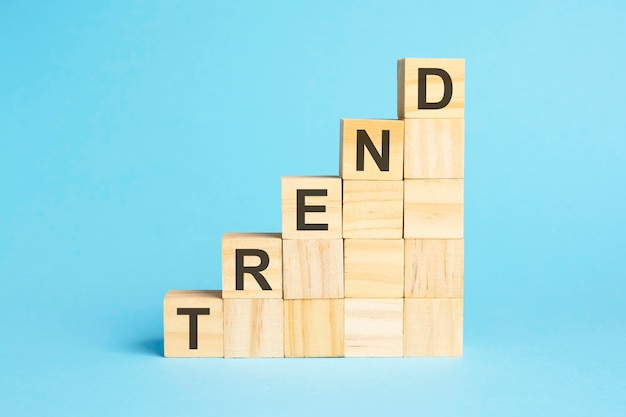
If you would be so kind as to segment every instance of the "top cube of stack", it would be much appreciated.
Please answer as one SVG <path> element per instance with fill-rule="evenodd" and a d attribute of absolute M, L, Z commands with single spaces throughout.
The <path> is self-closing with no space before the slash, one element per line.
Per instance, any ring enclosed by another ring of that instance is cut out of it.
<path fill-rule="evenodd" d="M 436 118 L 459 119 L 464 118 L 464 100 L 465 64 L 463 59 L 439 59 L 417 58 L 406 58 L 398 61 L 398 118 L 403 119 Z"/>
<path fill-rule="evenodd" d="M 341 119 L 340 130 L 340 177 L 344 180 L 379 180 L 386 181 L 403 179 L 404 127 L 404 122 L 400 120 L 368 119 Z"/>

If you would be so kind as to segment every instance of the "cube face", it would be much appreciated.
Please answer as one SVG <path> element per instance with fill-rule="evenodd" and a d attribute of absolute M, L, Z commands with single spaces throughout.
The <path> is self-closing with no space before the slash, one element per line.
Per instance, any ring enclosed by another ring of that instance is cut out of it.
<path fill-rule="evenodd" d="M 465 61 L 461 59 L 406 58 L 398 61 L 398 117 L 402 119 L 423 118 L 431 119 L 436 118 L 464 118 Z"/>
<path fill-rule="evenodd" d="M 344 245 L 345 291 L 345 298 L 402 298 L 404 291 L 404 241 L 400 239 L 345 239 Z"/>
<path fill-rule="evenodd" d="M 284 332 L 285 336 L 285 357 L 339 357 L 344 356 L 344 299 L 326 299 L 324 300 L 285 300 Z"/>
<path fill-rule="evenodd" d="M 280 234 L 272 233 L 226 233 L 222 239 L 222 278 L 223 298 L 282 298 L 282 240 Z"/>
<path fill-rule="evenodd" d="M 345 180 L 343 186 L 343 238 L 398 239 L 402 238 L 403 222 L 403 181 L 351 181 Z"/>
<path fill-rule="evenodd" d="M 164 298 L 164 357 L 224 357 L 223 340 L 223 302 L 221 296 L 221 291 L 198 291 L 170 290 Z"/>
<path fill-rule="evenodd" d="M 284 239 L 333 239 L 342 237 L 342 186 L 340 177 L 282 177 L 281 182 L 282 210 L 282 234 Z"/>
<path fill-rule="evenodd" d="M 437 298 L 442 297 L 459 298 L 463 297 L 464 251 L 464 239 L 405 239 L 405 288 L 404 293 L 406 298 Z"/>
<path fill-rule="evenodd" d="M 462 356 L 463 344 L 463 299 L 459 298 L 408 298 L 404 300 L 405 305 L 404 314 L 404 356 Z"/>
<path fill-rule="evenodd" d="M 284 357 L 283 319 L 284 315 L 282 299 L 225 299 L 224 304 L 224 356 L 229 358 L 240 357 Z"/>
<path fill-rule="evenodd" d="M 464 175 L 464 119 L 406 119 L 405 126 L 404 179 L 462 179 Z"/>
<path fill-rule="evenodd" d="M 403 299 L 345 299 L 345 357 L 398 357 L 403 356 Z"/>
<path fill-rule="evenodd" d="M 283 240 L 283 281 L 285 299 L 314 299 L 343 298 L 344 294 L 343 278 L 344 274 L 343 263 L 343 239 L 324 239 L 322 240 Z"/>
<path fill-rule="evenodd" d="M 340 146 L 340 175 L 342 179 L 357 180 L 403 180 L 404 128 L 404 122 L 399 120 L 347 119 L 341 119 Z"/>
<path fill-rule="evenodd" d="M 405 180 L 404 207 L 404 239 L 415 238 L 463 238 L 463 180 L 441 179 L 443 180 Z"/>

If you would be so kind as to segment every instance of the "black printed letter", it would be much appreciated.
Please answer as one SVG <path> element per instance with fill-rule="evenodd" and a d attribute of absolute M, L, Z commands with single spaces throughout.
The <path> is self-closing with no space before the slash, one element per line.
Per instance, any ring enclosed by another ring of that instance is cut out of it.
<path fill-rule="evenodd" d="M 378 152 L 372 141 L 366 131 L 359 129 L 357 132 L 357 171 L 364 171 L 364 149 L 366 147 L 378 167 L 381 171 L 389 171 L 389 145 L 390 141 L 389 136 L 390 130 L 382 130 L 382 149 L 380 155 Z"/>
<path fill-rule="evenodd" d="M 453 89 L 452 81 L 450 75 L 445 70 L 437 68 L 418 68 L 418 109 L 441 109 L 448 105 L 452 97 Z M 442 99 L 438 102 L 427 102 L 427 96 L 426 92 L 427 78 L 428 75 L 439 76 L 442 80 L 444 84 L 444 91 Z"/>
<path fill-rule="evenodd" d="M 198 325 L 197 321 L 198 315 L 210 315 L 210 308 L 177 308 L 177 315 L 189 315 L 189 349 L 197 349 L 198 335 Z"/>
<path fill-rule="evenodd" d="M 326 207 L 322 205 L 313 205 L 307 206 L 305 203 L 305 196 L 327 196 L 327 189 L 297 189 L 297 230 L 328 230 L 328 224 L 314 224 L 316 223 L 309 224 L 305 222 L 305 212 L 326 212 Z"/>
<path fill-rule="evenodd" d="M 260 272 L 266 269 L 269 265 L 269 257 L 266 251 L 258 249 L 236 249 L 236 290 L 244 290 L 244 282 L 243 277 L 244 273 L 251 273 L 263 290 L 272 290 L 272 289 L 264 277 Z M 257 256 L 260 260 L 259 266 L 254 267 L 248 267 L 244 266 L 244 256 Z"/>

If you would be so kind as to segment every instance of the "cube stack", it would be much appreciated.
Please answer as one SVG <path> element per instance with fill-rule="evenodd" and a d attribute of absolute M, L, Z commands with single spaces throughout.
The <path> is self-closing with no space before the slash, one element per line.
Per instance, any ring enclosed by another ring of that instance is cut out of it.
<path fill-rule="evenodd" d="M 398 120 L 342 119 L 340 126 L 340 176 L 314 177 L 283 177 L 281 183 L 282 213 L 282 233 L 226 233 L 222 240 L 222 291 L 169 291 L 164 300 L 164 337 L 165 357 L 349 357 L 462 356 L 464 243 L 463 236 L 464 87 L 464 59 L 406 59 L 398 60 Z"/>

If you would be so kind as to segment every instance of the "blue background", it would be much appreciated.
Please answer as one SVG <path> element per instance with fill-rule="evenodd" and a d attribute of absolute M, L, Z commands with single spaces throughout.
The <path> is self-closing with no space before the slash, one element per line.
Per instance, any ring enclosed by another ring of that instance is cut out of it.
<path fill-rule="evenodd" d="M 626 8 L 622 1 L 520 2 L 345 1 L 275 2 L 191 1 L 37 2 L 3 0 L 0 5 L 0 415 L 17 416 L 359 415 L 516 416 L 543 415 L 626 415 L 626 282 L 625 275 L 626 103 Z M 337 174 L 339 118 L 396 118 L 396 59 L 403 57 L 462 57 L 466 59 L 466 273 L 465 356 L 459 359 L 360 359 L 258 360 L 171 359 L 162 358 L 162 297 L 168 289 L 220 288 L 220 238 L 225 231 L 280 231 L 280 175 Z"/>

